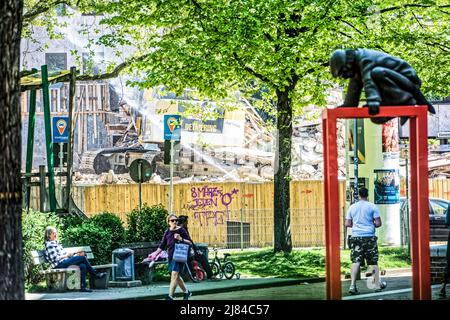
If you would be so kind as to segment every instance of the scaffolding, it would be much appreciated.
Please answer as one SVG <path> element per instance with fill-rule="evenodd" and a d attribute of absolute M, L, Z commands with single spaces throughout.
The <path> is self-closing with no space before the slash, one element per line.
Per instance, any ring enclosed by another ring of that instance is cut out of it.
<path fill-rule="evenodd" d="M 21 92 L 30 91 L 29 106 L 26 160 L 26 168 L 23 176 L 25 183 L 25 204 L 27 212 L 30 206 L 31 190 L 31 186 L 35 185 L 39 185 L 41 189 L 41 210 L 43 211 L 44 193 L 46 189 L 45 177 L 48 177 L 49 208 L 51 212 L 75 214 L 85 216 L 74 203 L 71 196 L 71 183 L 73 156 L 73 110 L 75 93 L 76 75 L 76 68 L 73 67 L 69 70 L 65 70 L 52 72 L 48 72 L 47 65 L 42 65 L 39 73 L 37 69 L 23 72 L 21 78 Z M 58 207 L 55 190 L 54 153 L 52 139 L 49 88 L 50 85 L 59 82 L 69 82 L 69 111 L 68 132 L 69 133 L 68 146 L 67 171 L 61 173 L 67 179 L 65 196 Z M 36 91 L 42 89 L 43 99 L 44 118 L 47 167 L 47 172 L 41 167 L 39 173 L 32 173 L 34 142 L 36 115 Z M 32 177 L 39 177 L 40 182 L 34 183 L 30 182 Z"/>

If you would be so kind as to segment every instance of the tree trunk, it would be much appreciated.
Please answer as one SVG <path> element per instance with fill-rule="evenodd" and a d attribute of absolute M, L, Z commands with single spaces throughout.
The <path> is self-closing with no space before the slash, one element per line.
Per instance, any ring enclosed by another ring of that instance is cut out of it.
<path fill-rule="evenodd" d="M 23 0 L 2 0 L 0 6 L 0 39 L 1 44 L 0 65 L 0 200 L 0 300 L 24 299 L 24 278 L 23 269 L 21 220 L 22 204 L 22 194 L 20 174 L 21 162 L 21 138 L 20 85 L 19 70 L 22 9 L 23 5 Z"/>
<path fill-rule="evenodd" d="M 292 244 L 290 228 L 290 192 L 289 188 L 291 179 L 290 174 L 291 161 L 292 129 L 292 111 L 291 100 L 289 97 L 289 90 L 281 91 L 277 89 L 277 149 L 275 155 L 274 199 L 274 251 L 277 252 L 281 251 L 286 252 L 291 252 L 292 248 Z"/>

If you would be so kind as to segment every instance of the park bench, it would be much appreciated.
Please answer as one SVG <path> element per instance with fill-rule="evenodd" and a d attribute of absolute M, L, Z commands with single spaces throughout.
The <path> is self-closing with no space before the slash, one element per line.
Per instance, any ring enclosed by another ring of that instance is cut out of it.
<path fill-rule="evenodd" d="M 156 272 L 156 268 L 161 265 L 167 265 L 169 261 L 165 260 L 156 261 L 150 268 L 150 264 L 148 262 L 144 263 L 140 262 L 144 259 L 151 253 L 157 250 L 159 243 L 155 242 L 137 242 L 124 245 L 124 247 L 134 250 L 136 278 L 142 281 L 142 284 L 146 285 L 151 284 L 154 280 Z M 208 260 L 208 253 L 207 244 L 203 243 L 196 243 L 197 248 L 203 252 Z"/>
<path fill-rule="evenodd" d="M 69 290 L 79 290 L 81 283 L 81 277 L 79 266 L 73 265 L 66 268 L 55 269 L 51 268 L 39 271 L 41 274 L 45 275 L 47 288 L 49 291 L 56 292 L 63 292 Z M 108 281 L 111 270 L 111 268 L 117 266 L 117 264 L 105 264 L 103 265 L 95 265 L 94 268 L 102 272 L 106 272 L 106 277 L 99 279 L 95 279 L 92 276 L 89 281 L 92 289 L 107 289 Z M 48 262 L 45 257 L 45 250 L 35 250 L 31 252 L 34 265 L 39 265 L 43 268 Z M 90 260 L 94 259 L 94 255 L 90 246 L 85 246 L 81 247 L 76 247 L 64 248 L 69 253 L 85 252 L 88 259 Z"/>
<path fill-rule="evenodd" d="M 148 257 L 148 255 L 157 250 L 159 243 L 155 242 L 136 242 L 123 245 L 124 248 L 128 248 L 134 250 L 135 264 L 135 269 L 136 279 L 141 280 L 142 284 L 146 285 L 150 284 L 154 281 L 154 277 L 156 272 L 156 267 L 159 265 L 163 265 L 168 263 L 167 260 L 163 260 L 155 262 L 150 268 L 148 263 L 142 263 L 142 260 Z"/>

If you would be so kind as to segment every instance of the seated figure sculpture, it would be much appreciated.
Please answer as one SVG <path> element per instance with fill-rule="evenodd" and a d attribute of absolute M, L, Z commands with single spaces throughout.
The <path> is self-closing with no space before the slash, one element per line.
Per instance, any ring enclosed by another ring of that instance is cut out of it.
<path fill-rule="evenodd" d="M 427 105 L 430 113 L 434 114 L 436 109 L 427 101 L 420 89 L 421 81 L 412 66 L 402 59 L 392 56 L 382 52 L 368 49 L 348 49 L 344 50 L 340 49 L 333 52 L 330 58 L 330 67 L 333 77 L 340 77 L 350 80 L 344 103 L 339 107 L 357 107 L 359 102 L 362 89 L 364 89 L 366 100 L 366 105 L 369 109 L 369 115 L 378 115 L 380 106 L 398 106 Z M 371 118 L 372 123 L 382 124 L 392 119 L 391 117 L 384 117 L 380 118 Z M 408 118 L 402 116 L 401 121 L 402 126 Z"/>

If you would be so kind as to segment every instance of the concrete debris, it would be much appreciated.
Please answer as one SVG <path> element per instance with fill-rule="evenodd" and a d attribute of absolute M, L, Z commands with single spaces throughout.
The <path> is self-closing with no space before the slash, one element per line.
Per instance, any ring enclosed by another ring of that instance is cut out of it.
<path fill-rule="evenodd" d="M 274 139 L 269 133 L 261 131 L 261 129 L 256 130 L 253 125 L 248 125 L 247 146 L 243 147 L 210 147 L 193 145 L 189 146 L 196 152 L 188 152 L 182 149 L 179 160 L 179 164 L 175 166 L 174 183 L 187 183 L 205 181 L 272 181 L 274 176 Z M 292 151 L 291 173 L 294 180 L 303 179 L 323 179 L 323 153 L 322 130 L 320 122 L 314 123 L 309 122 L 306 126 L 301 125 L 293 128 Z M 128 174 L 116 174 L 111 170 L 100 175 L 75 173 L 74 184 L 114 184 L 135 183 Z M 345 159 L 344 128 L 343 123 L 338 123 L 338 164 L 341 169 L 339 173 L 340 177 L 345 176 Z M 149 183 L 167 184 L 169 180 L 169 167 L 161 162 L 157 162 L 157 171 L 152 176 Z M 254 118 L 250 124 L 254 124 L 258 119 Z"/>
<path fill-rule="evenodd" d="M 162 181 L 161 176 L 155 173 L 154 173 L 151 178 L 151 182 L 153 182 L 157 184 L 160 184 Z"/>
<path fill-rule="evenodd" d="M 443 148 L 446 146 L 448 147 L 450 145 L 441 145 L 439 146 L 435 146 L 431 148 L 428 159 L 429 177 L 432 178 L 439 178 L 446 179 L 450 178 L 450 153 L 447 149 L 449 148 Z"/>

